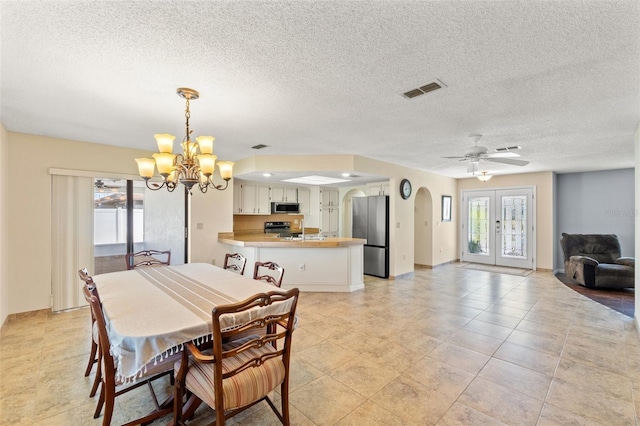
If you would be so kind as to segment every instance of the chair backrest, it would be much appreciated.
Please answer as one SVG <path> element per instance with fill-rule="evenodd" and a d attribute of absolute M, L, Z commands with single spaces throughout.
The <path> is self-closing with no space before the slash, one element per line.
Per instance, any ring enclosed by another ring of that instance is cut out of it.
<path fill-rule="evenodd" d="M 601 263 L 613 263 L 615 259 L 621 257 L 621 247 L 617 236 L 613 234 L 572 234 L 562 233 L 561 244 L 564 256 L 564 261 L 567 262 L 571 256 L 586 256 L 594 259 Z"/>
<path fill-rule="evenodd" d="M 135 253 L 127 253 L 125 256 L 125 260 L 127 265 L 127 269 L 130 270 L 138 267 L 158 265 L 170 265 L 171 257 L 171 250 L 162 251 L 152 250 L 145 250 Z"/>
<path fill-rule="evenodd" d="M 224 264 L 223 268 L 231 270 L 235 272 L 239 272 L 243 276 L 246 264 L 246 257 L 239 253 L 227 253 L 225 256 Z"/>
<path fill-rule="evenodd" d="M 277 263 L 273 262 L 256 262 L 254 269 L 253 279 L 264 281 L 274 285 L 277 287 L 281 287 L 283 277 L 284 273 L 284 268 L 280 267 Z M 264 272 L 267 271 L 273 271 L 273 273 Z"/>
<path fill-rule="evenodd" d="M 99 297 L 95 286 L 92 286 L 88 285 L 83 286 L 83 293 L 86 301 L 89 303 L 98 333 L 99 344 L 98 348 L 101 353 L 102 359 L 102 373 L 104 380 L 108 382 L 115 380 L 115 367 L 113 358 L 110 352 L 110 341 L 106 329 L 106 325 Z"/>
<path fill-rule="evenodd" d="M 78 274 L 80 278 L 85 284 L 85 286 L 88 290 L 92 296 L 96 297 L 99 303 L 101 303 L 98 291 L 92 278 L 89 274 L 87 269 L 84 268 L 80 270 L 79 269 Z M 93 310 L 92 312 L 92 319 L 93 317 Z"/>
<path fill-rule="evenodd" d="M 216 404 L 220 401 L 225 408 L 235 408 L 223 400 L 223 392 L 222 381 L 234 376 L 249 368 L 263 366 L 269 359 L 280 358 L 285 369 L 285 380 L 288 384 L 288 376 L 291 347 L 291 339 L 294 328 L 295 316 L 299 292 L 296 287 L 286 292 L 272 292 L 257 294 L 241 302 L 233 304 L 216 306 L 212 311 L 212 339 L 214 359 L 224 361 L 214 363 L 214 389 L 216 393 Z M 223 331 L 228 326 L 223 317 L 230 314 L 237 318 L 245 318 L 249 321 L 231 330 Z M 233 362 L 225 363 L 224 359 L 235 357 Z M 259 350 L 269 344 L 270 350 Z M 223 342 L 233 342 L 237 343 L 223 345 Z M 240 340 L 237 336 L 247 336 Z"/>

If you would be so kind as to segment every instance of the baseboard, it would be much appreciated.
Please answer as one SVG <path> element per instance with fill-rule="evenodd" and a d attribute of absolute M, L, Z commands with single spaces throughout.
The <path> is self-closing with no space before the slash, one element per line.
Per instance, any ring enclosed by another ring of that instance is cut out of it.
<path fill-rule="evenodd" d="M 395 276 L 389 276 L 389 280 L 392 280 L 401 279 L 413 277 L 416 274 L 414 273 L 416 272 L 412 271 L 410 272 L 409 272 Z"/>
<path fill-rule="evenodd" d="M 13 314 L 9 314 L 3 325 L 22 320 L 26 318 L 30 318 L 42 315 L 48 316 L 52 312 L 50 307 L 45 309 L 43 309 L 18 313 Z"/>
<path fill-rule="evenodd" d="M 432 265 L 414 264 L 414 269 L 432 269 L 434 268 L 433 265 Z"/>

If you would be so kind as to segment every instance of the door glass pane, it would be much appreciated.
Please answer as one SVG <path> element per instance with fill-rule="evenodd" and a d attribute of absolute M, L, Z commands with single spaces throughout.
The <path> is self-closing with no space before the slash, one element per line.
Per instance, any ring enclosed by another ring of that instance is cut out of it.
<path fill-rule="evenodd" d="M 527 254 L 526 250 L 527 246 L 527 219 L 526 215 L 527 209 L 527 197 L 524 195 L 520 196 L 501 196 L 502 225 L 501 234 L 502 234 L 501 249 L 501 256 L 512 258 L 526 258 Z"/>
<path fill-rule="evenodd" d="M 94 180 L 94 265 L 96 274 L 126 270 L 126 265 L 124 257 L 126 250 L 127 227 L 126 190 L 126 180 L 117 180 L 106 178 L 99 178 Z M 142 206 L 142 200 L 136 200 L 135 205 Z M 134 221 L 141 216 L 134 213 Z"/>
<path fill-rule="evenodd" d="M 480 196 L 482 197 L 469 197 L 468 202 L 468 236 L 467 240 L 468 244 L 468 253 L 476 255 L 482 255 L 489 256 L 490 253 L 489 248 L 489 219 L 490 197 Z"/>

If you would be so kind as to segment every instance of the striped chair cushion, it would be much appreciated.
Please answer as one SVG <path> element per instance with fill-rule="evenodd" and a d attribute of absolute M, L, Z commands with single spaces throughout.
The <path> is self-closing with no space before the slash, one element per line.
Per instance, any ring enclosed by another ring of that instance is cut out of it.
<path fill-rule="evenodd" d="M 280 356 L 268 360 L 258 367 L 250 367 L 238 374 L 223 381 L 223 397 L 225 410 L 244 406 L 260 399 L 276 388 L 285 378 L 285 367 Z M 210 406 L 215 408 L 215 401 L 213 377 L 214 373 L 213 364 L 197 363 L 190 359 L 188 371 L 185 380 L 185 387 Z M 273 348 L 269 344 L 259 348 L 252 348 L 235 357 L 224 359 L 222 368 L 225 373 L 240 365 L 249 359 L 263 353 L 273 352 Z M 241 345 L 247 338 L 228 343 L 222 346 L 226 349 L 231 345 Z M 175 371 L 179 370 L 181 362 L 179 360 L 175 365 Z M 211 353 L 211 350 L 204 353 Z"/>

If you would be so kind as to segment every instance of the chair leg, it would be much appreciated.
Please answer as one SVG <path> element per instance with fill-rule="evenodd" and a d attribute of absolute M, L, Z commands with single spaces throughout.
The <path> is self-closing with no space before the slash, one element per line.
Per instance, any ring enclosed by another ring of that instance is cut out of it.
<path fill-rule="evenodd" d="M 290 422 L 289 418 L 289 403 L 288 396 L 289 398 L 288 387 L 288 381 L 285 377 L 285 379 L 281 385 L 281 411 L 283 419 L 283 423 L 285 426 L 289 426 Z"/>
<path fill-rule="evenodd" d="M 90 397 L 94 397 L 96 393 L 99 384 L 101 383 L 102 379 L 101 369 L 102 365 L 101 354 L 98 354 L 98 360 L 97 362 L 98 364 L 92 388 L 90 393 Z"/>
<path fill-rule="evenodd" d="M 104 384 L 103 384 L 100 389 L 99 399 L 98 400 L 94 414 L 94 418 L 98 418 L 99 417 L 103 407 L 105 398 L 105 388 Z"/>
<path fill-rule="evenodd" d="M 92 340 L 91 349 L 87 367 L 86 368 L 85 373 L 85 377 L 89 376 L 90 373 L 92 369 L 94 363 L 96 363 L 96 359 L 97 345 L 93 339 Z"/>
<path fill-rule="evenodd" d="M 181 381 L 176 381 L 174 388 L 174 408 L 173 425 L 177 426 L 182 424 L 183 396 L 183 387 Z"/>
<path fill-rule="evenodd" d="M 111 420 L 113 414 L 115 395 L 115 389 L 110 386 L 104 386 L 103 384 L 103 389 L 105 389 L 104 396 L 105 394 L 105 410 L 103 420 L 103 426 L 110 426 Z"/>

